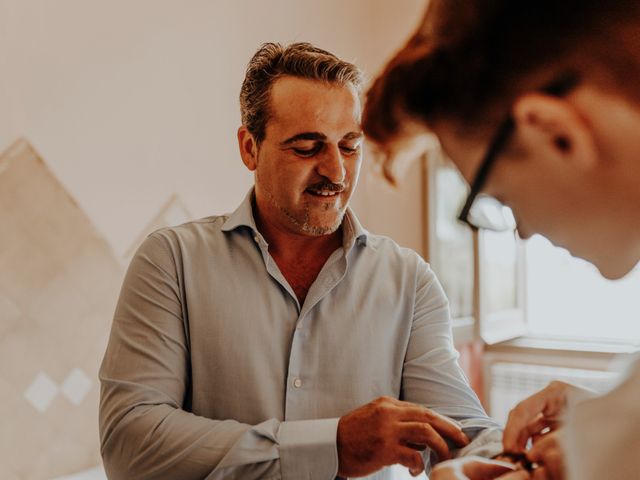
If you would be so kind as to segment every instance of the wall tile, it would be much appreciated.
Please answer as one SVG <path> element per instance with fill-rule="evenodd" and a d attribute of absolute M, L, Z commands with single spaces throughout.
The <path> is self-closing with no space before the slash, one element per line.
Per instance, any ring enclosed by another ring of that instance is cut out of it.
<path fill-rule="evenodd" d="M 74 368 L 69 374 L 65 380 L 61 388 L 61 391 L 64 396 L 76 406 L 79 406 L 85 398 L 93 385 L 93 380 L 87 376 L 87 375 L 82 369 Z"/>
<path fill-rule="evenodd" d="M 41 413 L 45 412 L 49 407 L 51 403 L 60 391 L 59 385 L 52 380 L 51 377 L 44 372 L 39 372 L 29 385 L 25 391 L 24 396 L 28 403 Z"/>

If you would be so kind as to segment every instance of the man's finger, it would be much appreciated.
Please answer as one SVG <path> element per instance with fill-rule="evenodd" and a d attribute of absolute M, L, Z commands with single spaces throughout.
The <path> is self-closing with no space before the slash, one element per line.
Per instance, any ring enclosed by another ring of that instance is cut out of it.
<path fill-rule="evenodd" d="M 547 469 L 543 467 L 539 467 L 535 469 L 534 469 L 532 473 L 531 478 L 534 480 L 550 480 L 551 477 L 549 477 Z"/>
<path fill-rule="evenodd" d="M 468 445 L 470 441 L 458 423 L 451 419 L 425 407 L 416 404 L 391 398 L 385 398 L 385 401 L 397 408 L 397 419 L 403 422 L 420 422 L 430 424 L 442 437 L 452 440 L 457 446 L 462 447 Z"/>
<path fill-rule="evenodd" d="M 549 422 L 557 422 L 557 420 L 566 408 L 567 402 L 567 398 L 571 391 L 575 392 L 578 388 L 562 382 L 555 381 L 550 383 L 547 387 L 519 403 L 509 414 L 503 437 L 503 444 L 505 451 L 517 453 L 523 452 L 529 437 L 525 427 L 541 413 Z"/>
<path fill-rule="evenodd" d="M 545 389 L 520 402 L 509 414 L 503 437 L 503 442 L 504 450 L 510 452 L 519 453 L 523 452 L 529 437 L 527 426 L 538 418 L 545 408 L 547 401 L 548 391 Z"/>
<path fill-rule="evenodd" d="M 465 446 L 469 443 L 469 439 L 463 432 L 461 427 L 458 423 L 451 419 L 434 411 L 424 407 L 412 404 L 402 408 L 398 415 L 398 419 L 404 422 L 425 422 L 429 424 L 442 436 L 453 441 L 457 446 L 461 447 Z"/>
<path fill-rule="evenodd" d="M 529 437 L 533 437 L 542 433 L 546 429 L 550 426 L 551 422 L 545 418 L 541 413 L 533 420 L 527 424 L 526 428 L 526 432 Z"/>
<path fill-rule="evenodd" d="M 527 458 L 533 463 L 540 463 L 542 462 L 546 452 L 547 452 L 551 449 L 555 449 L 556 445 L 556 439 L 555 435 L 548 435 L 544 436 L 541 436 L 537 442 L 533 446 L 526 454 Z"/>
<path fill-rule="evenodd" d="M 451 440 L 459 447 L 463 447 L 469 444 L 470 440 L 459 425 L 452 420 L 445 416 L 429 410 L 430 425 L 442 436 Z"/>
<path fill-rule="evenodd" d="M 409 469 L 412 473 L 416 472 L 420 472 L 424 471 L 424 462 L 421 454 L 415 450 L 403 446 L 399 446 L 397 451 L 396 458 L 396 462 L 404 466 Z"/>
<path fill-rule="evenodd" d="M 372 402 L 385 410 L 385 414 L 393 416 L 401 422 L 419 422 L 432 425 L 430 426 L 443 437 L 452 441 L 458 446 L 461 447 L 468 445 L 470 441 L 458 423 L 447 417 L 420 405 L 415 404 L 387 397 L 382 397 Z"/>
<path fill-rule="evenodd" d="M 440 461 L 446 460 L 450 458 L 450 453 L 447 443 L 433 427 L 427 423 L 415 422 L 404 422 L 399 424 L 398 431 L 399 440 L 403 445 L 413 447 L 419 445 L 425 445 L 431 448 L 437 454 Z"/>

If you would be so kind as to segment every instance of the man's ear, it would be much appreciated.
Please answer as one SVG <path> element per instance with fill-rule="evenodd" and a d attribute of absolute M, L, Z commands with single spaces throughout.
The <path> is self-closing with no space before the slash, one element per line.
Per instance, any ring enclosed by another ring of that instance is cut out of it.
<path fill-rule="evenodd" d="M 520 143 L 527 151 L 536 152 L 549 158 L 555 158 L 574 163 L 576 167 L 583 169 L 589 169 L 597 163 L 598 157 L 597 150 L 592 130 L 575 106 L 567 100 L 539 93 L 529 93 L 518 97 L 513 106 L 513 116 L 516 126 Z"/>
<path fill-rule="evenodd" d="M 257 144 L 253 136 L 244 125 L 238 128 L 237 135 L 241 158 L 246 167 L 251 171 L 254 171 L 257 167 L 257 161 L 258 151 Z"/>

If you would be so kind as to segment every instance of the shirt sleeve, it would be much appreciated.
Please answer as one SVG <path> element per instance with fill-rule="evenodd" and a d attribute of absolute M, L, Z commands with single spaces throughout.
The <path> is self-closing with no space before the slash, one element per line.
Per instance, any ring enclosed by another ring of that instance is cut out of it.
<path fill-rule="evenodd" d="M 423 260 L 419 259 L 416 274 L 416 293 L 412 328 L 404 363 L 403 376 L 403 396 L 405 400 L 421 404 L 459 422 L 467 435 L 472 441 L 467 447 L 454 451 L 454 456 L 476 455 L 491 457 L 501 452 L 502 431 L 500 426 L 487 416 L 478 398 L 471 388 L 458 362 L 458 354 L 453 344 L 449 304 L 442 288 L 433 272 Z"/>
<path fill-rule="evenodd" d="M 127 272 L 114 317 L 110 338 L 100 370 L 101 391 L 99 413 L 101 452 L 106 473 L 111 480 L 156 479 L 216 479 L 220 478 L 265 479 L 333 479 L 337 474 L 338 466 L 336 436 L 338 419 L 287 421 L 269 419 L 257 425 L 244 424 L 230 419 L 218 420 L 195 415 L 184 408 L 190 382 L 190 357 L 184 297 L 176 254 L 162 235 L 152 234 L 138 250 Z"/>

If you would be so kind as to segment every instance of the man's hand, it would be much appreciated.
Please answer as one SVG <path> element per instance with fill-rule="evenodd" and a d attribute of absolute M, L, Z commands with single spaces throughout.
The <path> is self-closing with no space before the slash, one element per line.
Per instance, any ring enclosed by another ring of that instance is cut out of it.
<path fill-rule="evenodd" d="M 503 444 L 505 452 L 523 453 L 529 439 L 541 434 L 545 430 L 555 430 L 559 425 L 558 418 L 565 412 L 570 396 L 585 392 L 579 388 L 559 381 L 553 381 L 544 389 L 521 402 L 510 412 L 503 436 Z"/>
<path fill-rule="evenodd" d="M 563 480 L 565 477 L 565 470 L 564 453 L 559 438 L 562 430 L 560 429 L 534 438 L 533 443 L 533 447 L 525 454 L 531 462 L 540 465 L 534 471 L 533 479 L 558 480 Z"/>
<path fill-rule="evenodd" d="M 451 457 L 445 438 L 452 440 L 455 444 L 461 447 L 469 444 L 469 439 L 455 422 L 422 406 L 388 397 L 381 397 L 343 416 L 338 422 L 337 444 L 339 463 L 339 476 L 358 477 L 373 473 L 386 466 L 397 464 L 401 464 L 408 468 L 414 477 L 424 470 L 423 457 L 418 451 L 430 447 L 442 461 Z"/>
<path fill-rule="evenodd" d="M 509 480 L 524 480 L 532 478 L 526 470 L 517 470 L 515 465 L 505 462 L 474 456 L 469 456 L 455 459 L 438 464 L 431 473 L 430 480 L 488 480 L 492 479 Z"/>

